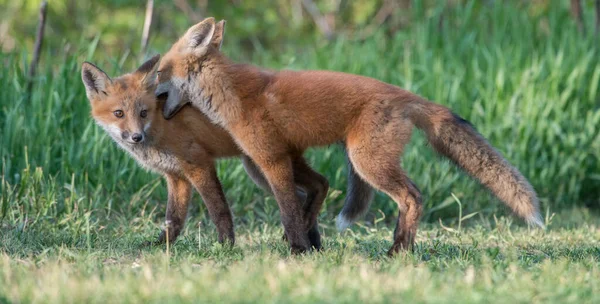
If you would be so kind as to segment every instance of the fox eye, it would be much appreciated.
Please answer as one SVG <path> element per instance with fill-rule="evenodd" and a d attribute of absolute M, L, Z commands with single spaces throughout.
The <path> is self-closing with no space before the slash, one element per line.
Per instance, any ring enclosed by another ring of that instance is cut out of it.
<path fill-rule="evenodd" d="M 141 117 L 144 118 L 147 116 L 147 110 L 142 110 L 140 114 Z"/>
<path fill-rule="evenodd" d="M 122 118 L 124 115 L 123 111 L 121 110 L 117 110 L 112 113 L 118 118 Z"/>

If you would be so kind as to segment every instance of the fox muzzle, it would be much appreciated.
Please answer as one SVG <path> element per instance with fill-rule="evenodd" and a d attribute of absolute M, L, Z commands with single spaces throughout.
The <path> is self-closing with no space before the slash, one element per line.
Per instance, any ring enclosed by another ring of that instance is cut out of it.
<path fill-rule="evenodd" d="M 144 132 L 141 132 L 131 133 L 127 131 L 123 131 L 121 134 L 122 139 L 132 144 L 135 144 L 140 143 L 144 141 L 146 136 L 145 136 Z"/>
<path fill-rule="evenodd" d="M 139 133 L 134 133 L 131 137 L 132 140 L 137 143 L 141 142 L 144 138 L 143 134 Z"/>

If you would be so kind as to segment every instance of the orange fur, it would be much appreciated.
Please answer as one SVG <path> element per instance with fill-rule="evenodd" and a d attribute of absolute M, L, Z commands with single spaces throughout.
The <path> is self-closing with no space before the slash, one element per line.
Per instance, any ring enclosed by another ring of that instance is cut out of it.
<path fill-rule="evenodd" d="M 140 67 L 136 72 L 111 79 L 98 68 L 89 63 L 83 63 L 82 76 L 91 105 L 92 115 L 98 124 L 103 127 L 120 146 L 127 151 L 143 166 L 165 176 L 169 192 L 166 218 L 169 228 L 169 240 L 174 241 L 183 227 L 193 186 L 199 192 L 207 207 L 210 217 L 217 227 L 220 242 L 234 242 L 233 222 L 214 164 L 216 159 L 225 157 L 242 156 L 245 169 L 259 186 L 270 190 L 260 171 L 251 160 L 244 156 L 234 141 L 224 129 L 211 123 L 201 112 L 192 107 L 183 107 L 178 116 L 169 121 L 163 118 L 162 111 L 164 101 L 157 100 L 154 94 L 158 55 Z M 305 165 L 300 154 L 294 167 L 297 178 L 295 184 L 307 200 L 306 204 L 307 212 L 321 205 L 327 190 L 327 181 L 320 175 Z M 316 225 L 312 231 L 311 245 L 316 248 L 320 248 L 320 241 Z M 133 134 L 141 134 L 143 139 L 138 142 L 132 140 Z M 159 237 L 159 242 L 166 241 L 167 236 L 164 230 Z M 122 115 L 115 115 L 116 111 L 121 111 Z"/>
<path fill-rule="evenodd" d="M 165 55 L 160 65 L 159 85 L 156 94 L 169 94 L 163 114 L 167 117 L 173 117 L 182 104 L 190 103 L 228 131 L 243 150 L 259 166 L 269 182 L 280 207 L 282 220 L 292 247 L 296 252 L 308 249 L 306 235 L 294 233 L 315 218 L 301 219 L 300 203 L 294 193 L 291 157 L 313 146 L 320 146 L 342 141 L 346 143 L 349 158 L 359 176 L 371 185 L 389 195 L 399 205 L 399 216 L 390 254 L 409 248 L 413 243 L 422 209 L 421 196 L 417 188 L 400 168 L 399 158 L 405 145 L 409 140 L 414 126 L 424 130 L 433 147 L 478 180 L 519 215 L 532 223 L 541 225 L 536 194 L 525 178 L 511 166 L 465 121 L 447 109 L 400 88 L 371 78 L 329 71 L 268 71 L 250 65 L 234 64 L 219 51 L 211 41 L 215 31 L 222 40 L 224 28 L 218 30 L 213 18 L 208 18 L 191 28 Z"/>

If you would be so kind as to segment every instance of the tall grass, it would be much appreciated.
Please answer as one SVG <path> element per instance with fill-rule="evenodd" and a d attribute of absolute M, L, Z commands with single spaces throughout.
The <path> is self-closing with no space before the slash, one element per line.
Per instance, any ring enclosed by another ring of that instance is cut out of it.
<path fill-rule="evenodd" d="M 256 42 L 256 52 L 251 55 L 241 53 L 236 37 L 227 37 L 223 50 L 235 59 L 246 60 L 271 68 L 328 69 L 370 76 L 402 87 L 449 107 L 461 116 L 471 121 L 485 137 L 528 177 L 541 197 L 543 208 L 556 209 L 585 204 L 597 204 L 600 185 L 599 91 L 600 77 L 599 53 L 596 41 L 580 36 L 565 10 L 558 6 L 535 16 L 517 5 L 496 1 L 494 5 L 480 5 L 474 0 L 469 6 L 426 11 L 415 2 L 412 25 L 399 31 L 389 38 L 380 31 L 364 39 L 340 37 L 331 42 L 306 45 L 287 44 L 278 49 L 263 50 Z M 0 72 L 0 156 L 2 163 L 0 218 L 19 225 L 31 225 L 41 220 L 57 222 L 55 227 L 67 226 L 82 232 L 87 220 L 107 224 L 118 218 L 128 219 L 164 213 L 166 190 L 160 177 L 143 171 L 96 126 L 89 114 L 89 107 L 80 78 L 80 66 L 83 60 L 92 59 L 114 76 L 132 69 L 138 62 L 126 54 L 121 58 L 104 58 L 98 44 L 102 37 L 92 41 L 81 41 L 78 48 L 62 55 L 62 50 L 47 49 L 30 100 L 24 90 L 27 53 L 2 53 Z M 425 195 L 426 220 L 455 219 L 458 214 L 451 194 L 455 194 L 463 203 L 465 212 L 481 212 L 485 215 L 498 211 L 496 202 L 482 188 L 432 152 L 421 135 L 417 132 L 402 159 L 403 166 Z M 229 202 L 238 218 L 249 223 L 277 220 L 276 204 L 249 181 L 237 159 L 219 162 L 219 173 Z M 344 155 L 338 147 L 333 146 L 309 151 L 306 155 L 317 170 L 327 176 L 333 188 L 322 216 L 330 219 L 340 209 L 346 188 Z M 378 196 L 371 213 L 379 208 L 385 216 L 395 214 L 395 205 L 384 196 Z M 169 47 L 155 46 L 161 52 Z"/>

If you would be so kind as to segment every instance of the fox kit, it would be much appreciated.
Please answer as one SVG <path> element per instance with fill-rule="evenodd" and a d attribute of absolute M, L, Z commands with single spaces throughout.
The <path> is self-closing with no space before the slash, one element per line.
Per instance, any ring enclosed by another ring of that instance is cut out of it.
<path fill-rule="evenodd" d="M 399 159 L 405 145 L 409 140 L 414 126 L 424 131 L 433 148 L 479 181 L 518 215 L 530 223 L 542 226 L 536 193 L 527 180 L 498 153 L 469 123 L 446 108 L 395 86 L 365 77 L 329 71 L 268 71 L 249 65 L 233 63 L 218 50 L 223 37 L 224 21 L 215 24 L 214 18 L 208 18 L 191 28 L 164 56 L 159 67 L 159 82 L 156 94 L 169 94 L 163 113 L 168 118 L 174 116 L 181 106 L 189 102 L 204 113 L 214 122 L 230 132 L 240 147 L 260 168 L 271 186 L 281 210 L 281 219 L 286 230 L 297 231 L 316 220 L 316 214 L 310 212 L 302 223 L 299 219 L 301 204 L 294 192 L 292 158 L 311 146 L 319 146 L 343 141 L 351 163 L 359 176 L 372 186 L 384 192 L 399 205 L 399 214 L 390 255 L 412 246 L 422 211 L 421 193 L 401 169 Z M 344 228 L 368 207 L 368 201 L 349 200 L 338 218 L 339 228 Z M 292 247 L 299 251 L 310 249 L 305 234 L 288 234 Z"/>
<path fill-rule="evenodd" d="M 162 110 L 164 101 L 158 101 L 155 95 L 156 70 L 160 56 L 156 56 L 142 65 L 137 71 L 112 79 L 97 67 L 90 63 L 84 63 L 82 67 L 82 77 L 91 106 L 92 117 L 112 138 L 117 144 L 135 158 L 140 165 L 163 175 L 167 179 L 168 193 L 168 201 L 166 219 L 169 224 L 169 241 L 174 241 L 179 234 L 184 224 L 193 187 L 199 192 L 209 212 L 210 217 L 217 227 L 219 241 L 234 243 L 234 233 L 231 213 L 216 173 L 214 162 L 216 158 L 242 156 L 244 167 L 256 184 L 265 189 L 270 190 L 267 182 L 251 160 L 243 155 L 234 141 L 224 129 L 211 123 L 200 111 L 191 107 L 183 108 L 177 117 L 169 121 L 163 119 Z M 295 183 L 306 198 L 306 212 L 311 212 L 312 208 L 320 208 L 328 189 L 327 180 L 308 166 L 300 154 L 293 161 Z M 307 235 L 313 247 L 320 248 L 320 239 L 316 225 Z M 163 230 L 159 237 L 159 242 L 164 242 L 168 236 Z M 361 184 L 360 180 L 353 183 Z"/>

